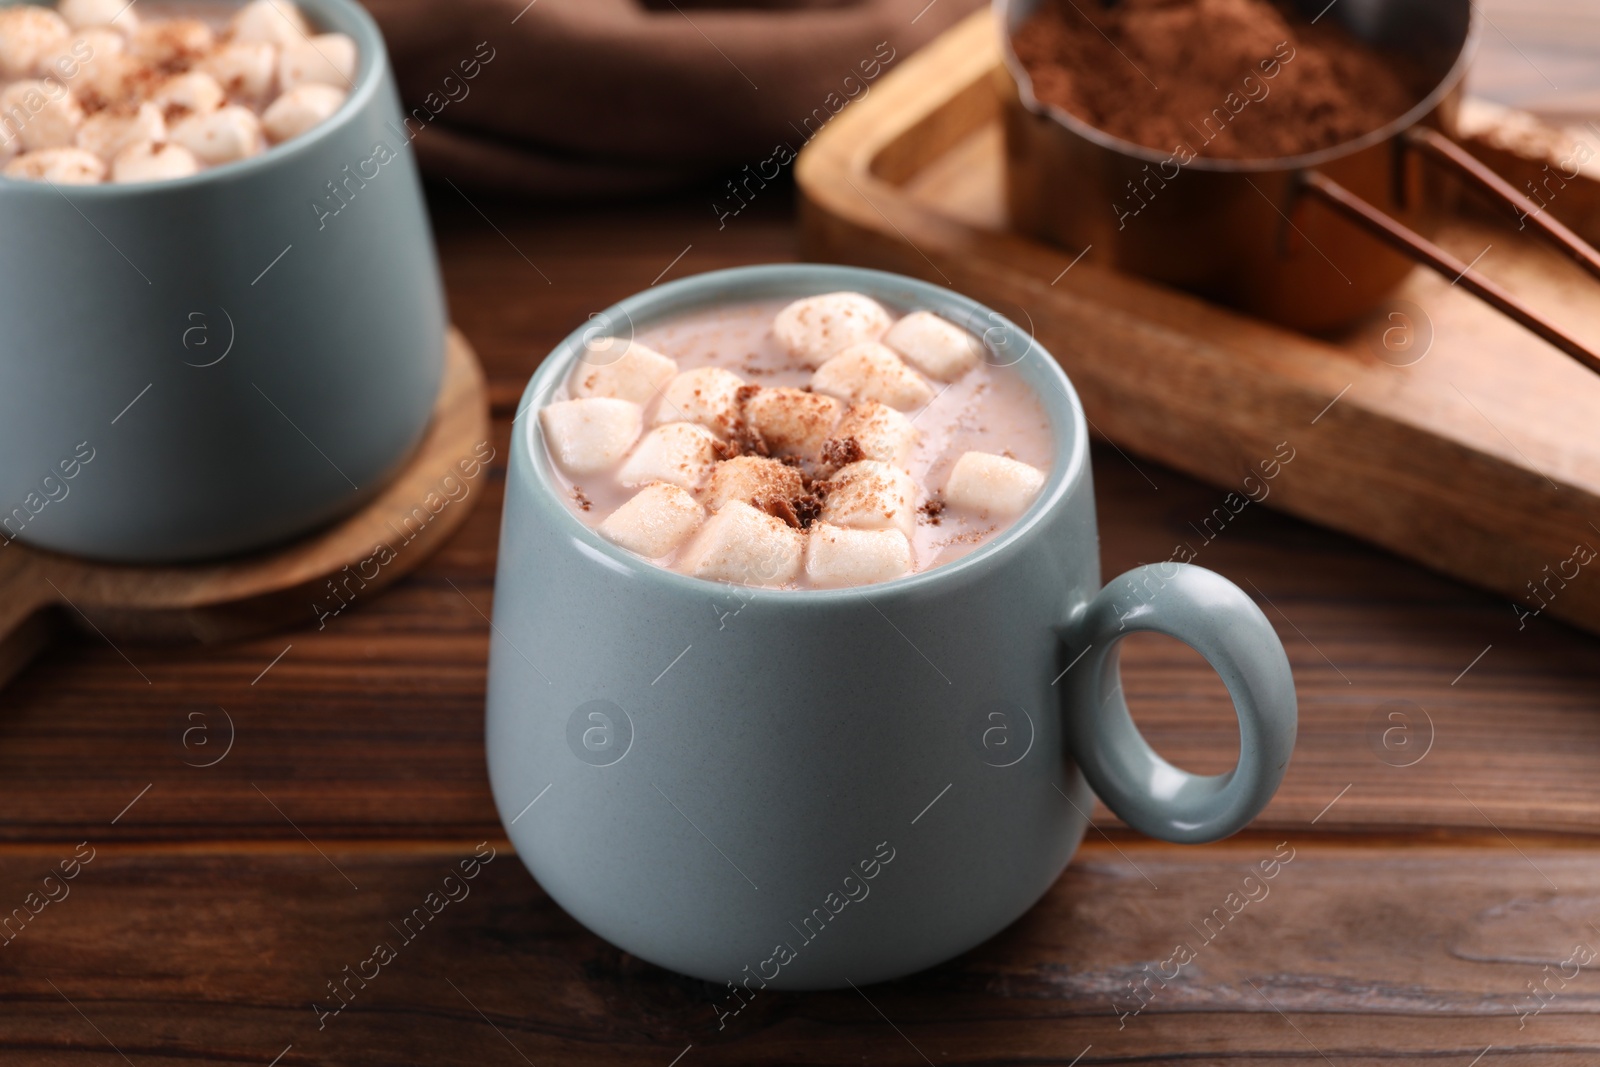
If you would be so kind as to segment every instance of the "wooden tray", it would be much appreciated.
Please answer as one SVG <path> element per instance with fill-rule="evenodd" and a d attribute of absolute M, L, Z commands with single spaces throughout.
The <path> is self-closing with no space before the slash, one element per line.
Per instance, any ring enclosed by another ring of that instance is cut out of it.
<path fill-rule="evenodd" d="M 335 525 L 285 546 L 258 554 L 196 565 L 136 566 L 95 563 L 14 543 L 0 551 L 0 686 L 11 679 L 67 622 L 108 641 L 228 641 L 287 625 L 318 622 L 318 605 L 336 614 L 347 600 L 352 607 L 416 568 L 460 526 L 481 494 L 488 464 L 475 451 L 489 439 L 489 418 L 485 377 L 477 357 L 462 335 L 452 329 L 447 337 L 445 371 L 430 427 L 403 471 L 366 507 Z M 440 492 L 440 480 L 451 474 L 468 487 L 466 495 L 451 501 Z M 390 547 L 392 556 L 369 563 L 380 543 Z M 458 464 L 479 461 L 476 473 L 469 478 Z M 427 503 L 431 494 L 447 502 L 435 512 Z M 418 506 L 430 517 L 425 523 L 414 516 Z M 328 586 L 338 575 L 342 597 Z M 358 577 L 341 574 L 348 566 Z"/>
<path fill-rule="evenodd" d="M 1003 76 L 996 29 L 989 13 L 979 12 L 912 57 L 821 130 L 797 161 L 804 254 L 812 259 L 878 267 L 943 282 L 1029 327 L 1073 378 L 1095 432 L 1124 447 L 1243 495 L 1246 476 L 1286 441 L 1296 456 L 1272 484 L 1267 504 L 1378 544 L 1437 570 L 1512 597 L 1505 616 L 1514 631 L 1524 611 L 1537 611 L 1600 632 L 1600 577 L 1588 578 L 1583 558 L 1600 544 L 1600 379 L 1427 270 L 1413 272 L 1396 305 L 1433 338 L 1424 356 L 1408 366 L 1382 347 L 1382 331 L 1405 323 L 1380 316 L 1343 337 L 1318 339 L 1279 328 L 1097 264 L 1092 246 L 1083 257 L 1007 232 L 996 77 Z M 1600 285 L 1515 229 L 1461 215 L 1449 221 L 1438 242 L 1507 286 L 1591 345 L 1600 345 Z M 1483 158 L 1521 158 L 1531 174 L 1543 164 L 1520 146 L 1550 152 L 1537 138 L 1497 137 L 1479 108 L 1473 133 Z M 1580 226 L 1593 219 L 1594 185 L 1581 177 L 1552 209 Z M 1226 494 L 1219 491 L 1217 521 L 1198 515 L 1191 547 L 1204 564 L 1204 544 L 1227 522 Z"/>

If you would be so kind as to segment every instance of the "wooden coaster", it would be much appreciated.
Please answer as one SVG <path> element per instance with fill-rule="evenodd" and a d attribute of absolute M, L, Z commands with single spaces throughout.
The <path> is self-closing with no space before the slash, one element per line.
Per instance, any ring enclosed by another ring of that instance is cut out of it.
<path fill-rule="evenodd" d="M 818 133 L 796 162 L 804 256 L 811 260 L 857 264 L 923 277 L 982 301 L 1032 331 L 1072 377 L 1096 434 L 1218 486 L 1218 505 L 1210 515 L 1196 515 L 1171 558 L 1207 564 L 1206 545 L 1244 504 L 1255 500 L 1371 542 L 1449 575 L 1506 595 L 1505 620 L 1513 633 L 1532 615 L 1552 615 L 1600 634 L 1600 580 L 1573 580 L 1600 555 L 1600 378 L 1437 275 L 1419 269 L 1369 322 L 1340 336 L 1319 339 L 1258 320 L 1102 265 L 1092 247 L 1081 256 L 1009 230 L 1004 201 L 1004 148 L 996 80 L 1004 72 L 994 18 L 985 10 L 962 22 L 892 71 Z M 1450 217 L 1435 239 L 1465 261 L 1483 255 L 1482 270 L 1590 345 L 1600 344 L 1600 284 L 1528 236 L 1463 213 Z M 1465 145 L 1518 183 L 1559 167 L 1562 154 L 1521 126 L 1474 104 L 1482 120 L 1463 125 Z M 1592 241 L 1600 236 L 1600 183 L 1582 176 L 1566 182 L 1550 209 Z M 1283 474 L 1266 486 L 1262 469 Z"/>
<path fill-rule="evenodd" d="M 452 328 L 447 336 L 444 375 L 430 426 L 405 468 L 364 508 L 334 525 L 292 543 L 260 553 L 194 565 L 121 565 L 93 562 L 13 543 L 0 549 L 0 686 L 8 681 L 68 623 L 111 640 L 224 642 L 286 626 L 314 623 L 368 597 L 418 567 L 460 527 L 485 489 L 490 452 L 486 379 L 476 356 L 464 337 Z"/>

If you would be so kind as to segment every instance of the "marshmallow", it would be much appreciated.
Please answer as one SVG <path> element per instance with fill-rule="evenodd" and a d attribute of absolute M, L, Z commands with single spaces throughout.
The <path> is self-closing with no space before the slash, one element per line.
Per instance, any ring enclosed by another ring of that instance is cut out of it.
<path fill-rule="evenodd" d="M 77 131 L 75 144 L 109 162 L 126 148 L 140 142 L 164 141 L 166 136 L 166 126 L 159 108 L 151 103 L 143 103 L 131 114 L 115 109 L 106 109 L 89 116 Z"/>
<path fill-rule="evenodd" d="M 1026 509 L 1043 486 L 1045 478 L 1044 472 L 1028 464 L 1002 456 L 974 451 L 964 453 L 956 462 L 947 480 L 944 495 L 945 503 L 1000 518 L 1014 517 Z"/>
<path fill-rule="evenodd" d="M 824 363 L 812 375 L 811 384 L 814 391 L 853 401 L 873 400 L 901 410 L 908 410 L 928 403 L 934 396 L 933 390 L 890 349 L 876 342 L 870 341 L 850 346 Z"/>
<path fill-rule="evenodd" d="M 863 459 L 875 460 L 907 470 L 917 432 L 910 419 L 897 410 L 875 401 L 865 401 L 850 405 L 823 450 L 822 457 L 826 463 L 848 464 Z"/>
<path fill-rule="evenodd" d="M 581 358 L 574 366 L 569 379 L 569 391 L 575 397 L 601 396 L 622 398 L 643 405 L 654 399 L 679 370 L 675 361 L 644 345 L 632 341 L 607 337 L 587 345 Z"/>
<path fill-rule="evenodd" d="M 92 109 L 123 105 L 133 106 L 142 101 L 142 90 L 159 77 L 154 70 L 121 52 L 94 40 L 105 32 L 92 30 L 83 35 L 89 41 L 93 52 L 81 65 L 71 84 L 73 94 Z"/>
<path fill-rule="evenodd" d="M 914 533 L 916 518 L 915 508 L 916 486 L 908 472 L 878 461 L 864 460 L 846 466 L 831 478 L 820 516 L 823 521 L 839 526 L 870 530 L 892 529 L 899 531 L 909 539 Z"/>
<path fill-rule="evenodd" d="M 681 561 L 682 569 L 697 577 L 751 585 L 780 585 L 794 580 L 800 572 L 805 536 L 784 522 L 741 501 L 731 501 L 713 514 L 685 550 Z"/>
<path fill-rule="evenodd" d="M 157 67 L 172 69 L 190 64 L 211 51 L 214 45 L 214 33 L 203 21 L 186 18 L 164 19 L 141 26 L 130 35 L 129 52 L 135 58 Z"/>
<path fill-rule="evenodd" d="M 853 344 L 880 339 L 890 327 L 891 319 L 887 311 L 871 298 L 852 292 L 836 292 L 794 301 L 782 309 L 774 318 L 772 330 L 781 345 L 805 366 L 814 367 Z"/>
<path fill-rule="evenodd" d="M 805 558 L 805 573 L 814 586 L 824 588 L 863 585 L 884 581 L 909 573 L 912 563 L 910 545 L 906 537 L 898 530 L 882 529 L 872 530 L 852 529 L 818 521 L 810 527 Z"/>
<path fill-rule="evenodd" d="M 46 181 L 56 184 L 97 184 L 104 179 L 106 169 L 104 163 L 92 153 L 75 147 L 56 147 L 27 152 L 12 160 L 0 173 L 9 178 Z"/>
<path fill-rule="evenodd" d="M 118 183 L 127 183 L 162 180 L 183 177 L 197 173 L 201 165 L 191 152 L 177 144 L 142 141 L 126 147 L 116 155 L 111 164 L 111 181 Z"/>
<path fill-rule="evenodd" d="M 583 398 L 552 403 L 540 411 L 541 422 L 552 453 L 563 468 L 574 474 L 587 474 L 607 470 L 619 462 L 638 437 L 642 429 L 642 408 L 634 403 L 613 398 Z"/>
<path fill-rule="evenodd" d="M 805 457 L 815 461 L 843 411 L 843 405 L 836 399 L 795 388 L 760 388 L 744 402 L 743 413 L 748 424 L 755 429 L 773 454 Z"/>
<path fill-rule="evenodd" d="M 73 29 L 111 26 L 125 34 L 133 34 L 139 28 L 139 17 L 134 9 L 136 5 L 128 0 L 60 0 L 56 10 Z"/>
<path fill-rule="evenodd" d="M 210 113 L 222 107 L 225 101 L 225 93 L 216 79 L 201 71 L 190 71 L 169 77 L 155 89 L 150 98 L 169 121 L 176 122 L 189 115 Z"/>
<path fill-rule="evenodd" d="M 0 9 L 0 82 L 26 77 L 34 72 L 41 58 L 57 54 L 66 47 L 71 36 L 69 24 L 56 12 L 33 4 L 17 4 Z"/>
<path fill-rule="evenodd" d="M 343 88 L 352 88 L 357 66 L 357 50 L 353 38 L 341 33 L 324 33 L 313 37 L 283 44 L 278 63 L 279 85 L 285 90 L 307 83 L 321 83 Z"/>
<path fill-rule="evenodd" d="M 123 37 L 115 31 L 101 28 L 88 30 L 66 42 L 60 47 L 41 54 L 34 63 L 34 77 L 61 82 L 76 95 L 79 84 L 77 79 L 87 63 L 93 60 L 97 52 L 108 54 L 120 54 L 126 47 Z"/>
<path fill-rule="evenodd" d="M 714 465 L 704 497 L 707 506 L 716 511 L 733 501 L 749 504 L 769 513 L 783 510 L 786 505 L 792 513 L 794 502 L 807 495 L 803 478 L 798 470 L 774 459 L 748 455 L 733 458 Z"/>
<path fill-rule="evenodd" d="M 269 95 L 273 87 L 277 60 L 277 47 L 271 43 L 255 41 L 231 41 L 223 44 L 200 62 L 199 69 L 214 78 L 230 98 L 260 103 Z"/>
<path fill-rule="evenodd" d="M 284 92 L 263 111 L 261 120 L 264 131 L 274 143 L 279 143 L 302 134 L 329 118 L 343 105 L 347 95 L 344 90 L 316 83 L 306 83 Z"/>
<path fill-rule="evenodd" d="M 651 559 L 664 556 L 680 545 L 699 528 L 704 519 L 704 511 L 688 492 L 674 485 L 656 483 L 647 486 L 620 506 L 599 525 L 598 532 L 612 542 L 630 551 Z"/>
<path fill-rule="evenodd" d="M 113 29 L 102 27 L 93 27 L 81 31 L 68 46 L 67 51 L 71 53 L 83 63 L 90 63 L 96 58 L 106 55 L 123 55 L 127 49 L 127 42 L 125 36 Z"/>
<path fill-rule="evenodd" d="M 896 352 L 908 363 L 929 377 L 943 381 L 954 381 L 979 364 L 985 351 L 979 340 L 967 331 L 930 312 L 918 311 L 907 315 L 896 323 L 883 338 L 883 343 Z"/>
<path fill-rule="evenodd" d="M 27 151 L 72 146 L 79 128 L 84 120 L 84 111 L 75 98 L 56 82 L 27 80 L 12 83 L 0 92 L 0 121 L 10 125 L 16 134 L 21 147 Z"/>
<path fill-rule="evenodd" d="M 717 452 L 720 442 L 708 429 L 692 423 L 674 422 L 654 428 L 640 440 L 619 471 L 619 482 L 627 488 L 659 481 L 690 490 L 696 490 L 704 484 L 718 458 Z"/>
<path fill-rule="evenodd" d="M 239 9 L 230 22 L 230 35 L 233 40 L 244 42 L 264 42 L 281 46 L 305 40 L 311 33 L 311 27 L 296 5 L 288 0 L 254 0 Z"/>
<path fill-rule="evenodd" d="M 669 381 L 664 389 L 653 419 L 655 424 L 677 421 L 689 421 L 705 426 L 720 437 L 727 438 L 739 421 L 739 391 L 745 384 L 737 375 L 719 368 L 703 367 L 678 374 Z"/>
<path fill-rule="evenodd" d="M 247 107 L 229 105 L 208 113 L 190 115 L 175 123 L 170 130 L 170 140 L 187 149 L 204 164 L 214 166 L 258 155 L 265 147 L 259 119 Z"/>
<path fill-rule="evenodd" d="M 298 8 L 287 0 L 257 0 L 236 12 L 229 37 L 219 45 L 209 24 L 196 18 L 158 17 L 143 23 L 126 0 L 61 0 L 59 13 L 31 3 L 8 5 L 0 0 L 0 165 L 20 154 L 53 148 L 80 148 L 110 163 L 114 181 L 144 181 L 176 176 L 254 156 L 265 150 L 268 131 L 274 143 L 302 134 L 338 111 L 360 60 L 353 38 L 338 33 L 312 36 Z M 78 182 L 90 170 L 75 156 L 32 159 L 16 175 L 70 174 Z M 270 130 L 256 112 L 270 101 Z M 280 55 L 283 44 L 294 45 L 295 57 Z M 272 99 L 281 75 L 283 93 Z M 167 152 L 164 142 L 182 150 Z M 126 152 L 121 168 L 114 164 Z"/>

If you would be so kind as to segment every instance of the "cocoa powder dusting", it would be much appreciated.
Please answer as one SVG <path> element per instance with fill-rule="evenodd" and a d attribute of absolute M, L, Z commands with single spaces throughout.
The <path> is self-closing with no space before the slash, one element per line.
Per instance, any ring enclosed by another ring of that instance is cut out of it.
<path fill-rule="evenodd" d="M 791 527 L 800 528 L 800 522 L 798 514 L 792 503 L 788 499 L 781 497 L 757 497 L 752 500 L 752 505 L 768 514 L 781 520 Z"/>
<path fill-rule="evenodd" d="M 795 500 L 794 504 L 799 528 L 808 529 L 820 516 L 824 500 L 813 492 Z"/>
<path fill-rule="evenodd" d="M 808 483 L 804 492 L 791 495 L 757 496 L 751 500 L 751 505 L 784 522 L 792 528 L 808 529 L 821 513 L 823 501 L 815 486 Z M 816 483 L 820 487 L 826 483 Z"/>
<path fill-rule="evenodd" d="M 996 531 L 999 527 L 991 525 L 985 529 L 973 530 L 934 542 L 935 546 L 942 548 L 960 544 L 967 545 L 980 543 L 984 538 Z"/>
<path fill-rule="evenodd" d="M 830 438 L 825 442 L 820 455 L 820 464 L 823 469 L 835 470 L 865 458 L 865 453 L 857 439 L 853 435 L 842 438 Z"/>
<path fill-rule="evenodd" d="M 733 425 L 728 429 L 729 437 L 729 445 L 735 450 L 734 455 L 750 455 L 767 457 L 771 454 L 769 446 L 744 411 L 748 401 L 760 391 L 762 387 L 746 384 L 735 391 L 735 406 L 737 414 Z"/>
<path fill-rule="evenodd" d="M 1330 19 L 1313 25 L 1268 0 L 1121 0 L 1112 7 L 1069 0 L 1047 0 L 1020 27 L 1012 45 L 1033 83 L 1034 95 L 1117 137 L 1167 153 L 1181 166 L 1194 158 L 1273 159 L 1329 148 L 1365 134 L 1400 116 L 1432 87 L 1407 84 L 1404 63 L 1354 38 Z"/>
<path fill-rule="evenodd" d="M 756 429 L 746 421 L 741 419 L 731 430 L 729 445 L 737 455 L 752 455 L 762 457 L 770 457 L 770 450 L 764 439 Z"/>
<path fill-rule="evenodd" d="M 801 474 L 803 493 L 791 496 L 789 501 L 795 514 L 794 525 L 802 529 L 808 529 L 819 518 L 831 484 L 824 479 L 816 478 L 802 470 Z"/>

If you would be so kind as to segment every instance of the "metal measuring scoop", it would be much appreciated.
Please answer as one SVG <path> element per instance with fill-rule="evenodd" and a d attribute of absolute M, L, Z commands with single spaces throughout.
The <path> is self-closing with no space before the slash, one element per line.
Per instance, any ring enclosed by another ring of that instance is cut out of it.
<path fill-rule="evenodd" d="M 1477 28 L 1470 0 L 1292 0 L 1290 7 L 1307 20 L 1326 18 L 1377 49 L 1404 56 L 1430 91 L 1403 115 L 1361 137 L 1317 152 L 1275 159 L 1218 159 L 1201 156 L 1179 166 L 1173 154 L 1125 141 L 1037 98 L 1011 43 L 1020 25 L 1044 0 L 995 0 L 1007 73 L 1001 80 L 1010 209 L 1015 227 L 1077 250 L 1094 247 L 1102 261 L 1294 328 L 1315 332 L 1347 324 L 1375 308 L 1418 262 L 1432 268 L 1598 373 L 1600 356 L 1426 237 L 1437 229 L 1445 192 L 1439 166 L 1512 208 L 1591 274 L 1600 277 L 1600 253 L 1451 140 Z"/>

